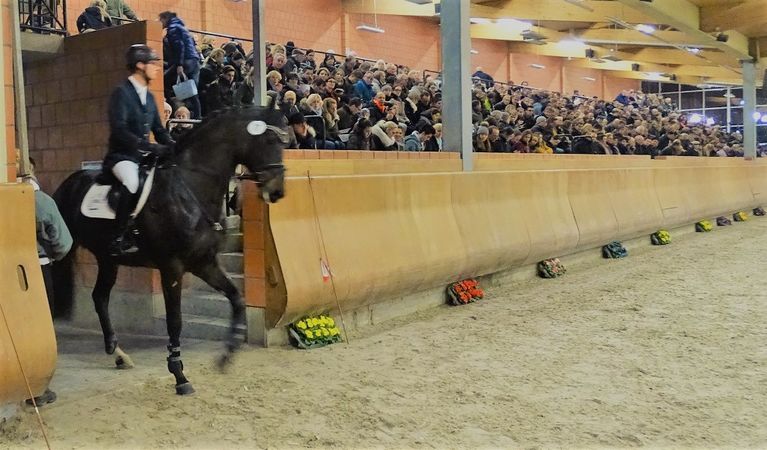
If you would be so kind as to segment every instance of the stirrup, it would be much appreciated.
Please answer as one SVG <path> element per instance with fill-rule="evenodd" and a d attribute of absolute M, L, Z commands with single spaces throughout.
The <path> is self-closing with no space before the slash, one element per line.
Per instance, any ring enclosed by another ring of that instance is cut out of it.
<path fill-rule="evenodd" d="M 120 236 L 113 241 L 110 245 L 109 251 L 111 256 L 121 256 L 138 252 L 139 250 L 135 243 L 132 239 L 128 239 L 124 236 Z"/>

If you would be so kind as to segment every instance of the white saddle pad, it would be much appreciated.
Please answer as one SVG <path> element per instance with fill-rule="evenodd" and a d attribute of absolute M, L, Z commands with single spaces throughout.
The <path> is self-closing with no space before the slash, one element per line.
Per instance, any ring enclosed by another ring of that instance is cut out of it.
<path fill-rule="evenodd" d="M 116 216 L 115 211 L 109 206 L 107 196 L 112 186 L 94 183 L 90 188 L 86 194 L 81 205 L 81 213 L 85 216 L 90 218 L 114 220 Z M 155 172 L 155 168 L 152 168 L 149 173 L 135 209 L 131 215 L 135 218 L 141 211 L 145 205 L 152 187 Z"/>

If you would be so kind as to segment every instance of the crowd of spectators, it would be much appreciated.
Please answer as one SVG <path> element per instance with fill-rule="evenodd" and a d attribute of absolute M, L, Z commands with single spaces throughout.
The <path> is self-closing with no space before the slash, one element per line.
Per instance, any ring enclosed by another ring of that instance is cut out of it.
<path fill-rule="evenodd" d="M 267 91 L 285 115 L 295 137 L 292 148 L 419 151 L 442 151 L 442 84 L 438 73 L 422 71 L 380 60 L 376 61 L 359 59 L 353 54 L 341 58 L 331 50 L 322 52 L 296 47 L 293 42 L 265 45 Z M 549 153 L 699 156 L 743 156 L 743 136 L 738 132 L 728 133 L 722 126 L 698 123 L 678 111 L 669 98 L 633 90 L 622 91 L 613 101 L 541 90 L 530 87 L 526 81 L 519 84 L 498 82 L 478 67 L 473 75 L 472 98 L 473 150 L 479 152 Z M 253 103 L 254 73 L 251 56 L 239 42 L 231 41 L 217 47 L 208 38 L 196 43 L 181 19 L 171 12 L 162 12 L 160 18 L 167 31 L 164 42 L 165 68 L 165 92 L 174 117 L 199 119 L 218 109 Z M 175 99 L 173 85 L 187 78 L 195 79 L 198 95 L 182 101 Z M 86 12 L 85 22 L 99 26 L 98 18 L 107 19 L 105 0 L 95 0 Z"/>

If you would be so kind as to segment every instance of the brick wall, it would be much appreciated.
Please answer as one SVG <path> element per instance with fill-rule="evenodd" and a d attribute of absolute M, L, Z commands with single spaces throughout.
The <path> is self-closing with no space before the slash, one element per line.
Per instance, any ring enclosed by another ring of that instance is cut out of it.
<path fill-rule="evenodd" d="M 481 66 L 485 72 L 489 74 L 496 80 L 506 82 L 509 80 L 509 66 L 508 47 L 507 42 L 494 40 L 480 39 L 472 39 L 472 49 L 478 51 L 478 54 L 472 54 L 470 70 L 473 74 L 477 66 Z"/>
<path fill-rule="evenodd" d="M 14 181 L 16 176 L 15 153 L 16 144 L 15 135 L 15 106 L 13 78 L 13 53 L 11 29 L 11 17 L 10 0 L 0 0 L 0 9 L 2 28 L 2 47 L 1 47 L 4 69 L 2 75 L 2 88 L 4 91 L 5 103 L 4 107 L 5 123 L 5 142 L 1 142 L 0 149 L 0 182 Z"/>
<path fill-rule="evenodd" d="M 517 84 L 527 81 L 530 86 L 553 91 L 562 91 L 562 59 L 553 57 L 541 56 L 525 54 L 510 54 L 510 80 Z M 530 66 L 532 64 L 539 64 L 546 67 L 543 69 L 537 69 Z"/>
<path fill-rule="evenodd" d="M 416 17 L 378 15 L 378 26 L 384 29 L 386 33 L 380 34 L 357 30 L 356 27 L 362 24 L 372 24 L 373 18 L 369 15 L 349 14 L 346 47 L 356 52 L 359 56 L 372 59 L 382 59 L 409 66 L 414 69 L 427 70 L 440 70 L 440 31 L 437 23 Z"/>
<path fill-rule="evenodd" d="M 124 53 L 131 44 L 144 42 L 161 52 L 161 29 L 158 23 L 139 22 L 121 27 L 72 37 L 65 40 L 63 52 L 55 58 L 25 65 L 25 75 L 30 154 L 37 161 L 37 172 L 44 190 L 51 192 L 71 173 L 79 168 L 82 161 L 103 159 L 108 138 L 107 106 L 109 97 L 113 88 L 128 76 L 124 66 Z M 152 85 L 152 91 L 159 103 L 163 99 L 161 80 L 156 80 Z"/>
<path fill-rule="evenodd" d="M 592 96 L 603 97 L 603 75 L 604 71 L 595 69 L 587 68 L 575 67 L 564 65 L 562 78 L 563 80 L 563 87 L 562 92 L 571 93 L 575 90 L 579 90 L 582 95 L 591 97 Z"/>

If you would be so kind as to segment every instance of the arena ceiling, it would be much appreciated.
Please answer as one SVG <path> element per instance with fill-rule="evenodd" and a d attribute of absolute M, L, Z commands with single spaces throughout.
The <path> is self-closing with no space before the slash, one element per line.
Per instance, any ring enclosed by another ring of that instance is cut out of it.
<path fill-rule="evenodd" d="M 742 84 L 740 61 L 755 58 L 760 61 L 767 56 L 767 1 L 762 0 L 472 0 L 471 11 L 472 20 L 471 31 L 472 38 L 507 40 L 510 52 L 570 58 L 568 64 L 613 71 L 615 76 L 645 80 L 676 81 L 687 84 Z M 438 18 L 439 0 L 342 0 L 347 14 L 405 15 Z"/>

